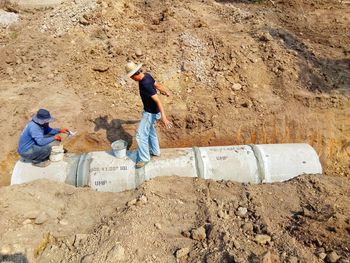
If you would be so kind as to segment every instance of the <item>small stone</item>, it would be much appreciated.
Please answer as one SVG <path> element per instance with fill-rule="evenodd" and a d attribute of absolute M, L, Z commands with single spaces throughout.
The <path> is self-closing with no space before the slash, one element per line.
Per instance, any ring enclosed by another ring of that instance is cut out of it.
<path fill-rule="evenodd" d="M 196 229 L 194 229 L 191 231 L 191 235 L 192 239 L 199 241 L 205 240 L 206 238 L 206 231 L 204 227 L 205 226 L 202 226 Z"/>
<path fill-rule="evenodd" d="M 253 232 L 254 226 L 252 222 L 248 222 L 246 223 L 242 226 L 242 230 L 245 232 Z"/>
<path fill-rule="evenodd" d="M 236 90 L 241 90 L 242 89 L 242 85 L 238 83 L 234 83 L 236 84 L 233 84 L 232 89 L 238 91 Z"/>
<path fill-rule="evenodd" d="M 326 262 L 333 263 L 337 262 L 340 258 L 340 256 L 334 251 L 333 251 L 327 255 L 326 258 Z"/>
<path fill-rule="evenodd" d="M 82 16 L 79 20 L 79 23 L 85 26 L 89 25 L 90 23 L 88 20 L 83 17 Z"/>
<path fill-rule="evenodd" d="M 29 224 L 33 221 L 31 219 L 27 219 L 23 221 L 22 224 L 25 225 Z"/>
<path fill-rule="evenodd" d="M 243 207 L 239 207 L 237 210 L 237 215 L 241 217 L 245 217 L 248 211 L 247 208 Z"/>
<path fill-rule="evenodd" d="M 227 219 L 229 217 L 227 213 L 225 211 L 221 210 L 219 210 L 218 213 L 218 217 L 220 218 Z"/>
<path fill-rule="evenodd" d="M 189 254 L 190 250 L 188 247 L 184 247 L 186 248 L 181 248 L 176 251 L 175 253 L 175 257 L 177 258 L 181 258 L 187 256 Z"/>
<path fill-rule="evenodd" d="M 157 223 L 155 223 L 154 225 L 159 231 L 161 228 L 161 224 Z"/>
<path fill-rule="evenodd" d="M 271 33 L 266 32 L 262 32 L 264 33 L 260 34 L 259 38 L 261 41 L 268 42 L 273 40 L 273 37 L 269 34 Z"/>
<path fill-rule="evenodd" d="M 59 221 L 59 224 L 64 225 L 68 225 L 68 221 L 65 219 L 63 219 Z"/>
<path fill-rule="evenodd" d="M 129 207 L 135 205 L 137 203 L 137 199 L 133 199 L 131 200 L 127 203 L 128 208 Z"/>
<path fill-rule="evenodd" d="M 108 253 L 107 258 L 110 262 L 124 261 L 125 259 L 125 250 L 120 244 L 116 244 Z"/>
<path fill-rule="evenodd" d="M 270 251 L 268 251 L 263 254 L 262 253 L 261 259 L 262 260 L 258 262 L 265 263 L 277 263 L 282 262 L 282 261 L 279 256 L 278 254 L 275 254 Z"/>
<path fill-rule="evenodd" d="M 2 246 L 0 250 L 0 254 L 4 255 L 8 255 L 12 254 L 13 248 L 14 247 L 8 244 L 3 246 Z"/>
<path fill-rule="evenodd" d="M 182 233 L 181 234 L 185 237 L 190 238 L 191 234 L 190 231 L 182 231 Z"/>
<path fill-rule="evenodd" d="M 268 251 L 264 253 L 261 257 L 261 263 L 272 263 L 271 256 L 271 255 L 270 251 Z"/>
<path fill-rule="evenodd" d="M 145 195 L 141 195 L 138 199 L 138 202 L 142 204 L 146 204 L 148 201 L 147 197 Z"/>
<path fill-rule="evenodd" d="M 250 108 L 254 105 L 253 104 L 250 100 L 248 100 L 244 101 L 242 104 L 241 102 L 241 106 L 246 108 Z"/>
<path fill-rule="evenodd" d="M 14 72 L 13 68 L 9 67 L 6 68 L 6 73 L 10 76 L 11 76 L 15 73 Z"/>
<path fill-rule="evenodd" d="M 93 260 L 93 255 L 91 254 L 87 255 L 86 255 L 81 258 L 80 262 L 83 263 L 91 263 L 95 262 Z"/>
<path fill-rule="evenodd" d="M 235 241 L 234 239 L 233 244 L 236 249 L 239 249 L 240 248 L 240 244 L 236 239 Z"/>
<path fill-rule="evenodd" d="M 292 256 L 288 258 L 287 261 L 289 263 L 298 263 L 299 261 L 297 257 Z"/>
<path fill-rule="evenodd" d="M 262 245 L 266 245 L 265 244 L 271 241 L 271 237 L 267 235 L 263 235 L 263 234 L 261 235 L 256 235 L 254 239 L 254 242 L 255 240 L 258 244 Z"/>
<path fill-rule="evenodd" d="M 326 258 L 327 254 L 323 252 L 322 252 L 318 254 L 318 258 L 321 258 L 319 259 L 324 260 Z"/>
<path fill-rule="evenodd" d="M 185 72 L 188 72 L 192 70 L 192 65 L 188 62 L 184 62 L 182 65 L 181 70 Z"/>
<path fill-rule="evenodd" d="M 41 212 L 35 220 L 34 223 L 39 225 L 45 223 L 48 219 L 48 214 L 47 216 L 46 212 Z"/>
<path fill-rule="evenodd" d="M 92 69 L 95 71 L 100 72 L 104 72 L 108 70 L 109 70 L 109 66 L 108 65 L 98 64 L 100 65 L 95 65 Z"/>
<path fill-rule="evenodd" d="M 142 50 L 140 48 L 136 48 L 135 52 L 136 56 L 138 56 L 139 57 L 143 55 Z"/>
<path fill-rule="evenodd" d="M 54 74 L 49 74 L 48 77 L 48 79 L 53 79 L 54 78 Z"/>

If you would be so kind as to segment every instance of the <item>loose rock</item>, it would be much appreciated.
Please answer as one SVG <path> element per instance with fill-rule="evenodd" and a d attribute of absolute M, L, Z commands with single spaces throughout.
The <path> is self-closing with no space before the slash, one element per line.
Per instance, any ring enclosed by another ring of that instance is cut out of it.
<path fill-rule="evenodd" d="M 125 249 L 119 244 L 117 244 L 109 251 L 107 257 L 110 262 L 114 262 L 123 261 L 125 260 Z"/>
<path fill-rule="evenodd" d="M 140 57 L 141 56 L 143 55 L 142 50 L 139 48 L 138 47 L 135 51 L 136 56 Z"/>
<path fill-rule="evenodd" d="M 248 211 L 247 208 L 243 207 L 239 207 L 237 210 L 237 215 L 241 217 L 245 217 Z"/>
<path fill-rule="evenodd" d="M 145 195 L 141 195 L 138 199 L 138 203 L 145 204 L 149 201 L 148 200 L 146 196 Z"/>
<path fill-rule="evenodd" d="M 233 84 L 232 89 L 235 90 L 241 90 L 242 89 L 242 85 L 238 83 L 234 83 L 236 84 Z"/>
<path fill-rule="evenodd" d="M 254 225 L 252 224 L 254 223 L 249 222 L 245 223 L 242 227 L 242 230 L 245 232 L 253 232 Z"/>
<path fill-rule="evenodd" d="M 134 199 L 130 200 L 128 203 L 127 201 L 127 206 L 130 207 L 136 204 L 137 203 L 137 199 Z"/>
<path fill-rule="evenodd" d="M 82 257 L 80 262 L 83 263 L 93 263 L 93 255 L 91 254 L 87 255 L 86 255 Z"/>
<path fill-rule="evenodd" d="M 79 23 L 83 25 L 85 25 L 85 26 L 90 24 L 88 20 L 83 17 L 82 16 L 79 20 Z"/>
<path fill-rule="evenodd" d="M 183 248 L 179 249 L 175 252 L 175 257 L 177 258 L 181 258 L 187 256 L 189 254 L 190 250 L 188 247 Z"/>
<path fill-rule="evenodd" d="M 258 244 L 262 245 L 266 245 L 265 244 L 271 241 L 271 237 L 267 235 L 256 235 L 254 239 L 254 242 L 255 240 Z"/>
<path fill-rule="evenodd" d="M 199 241 L 205 240 L 206 238 L 206 231 L 204 227 L 205 226 L 202 226 L 196 229 L 194 229 L 191 231 L 191 235 L 192 239 Z"/>
<path fill-rule="evenodd" d="M 108 70 L 109 70 L 109 66 L 107 65 L 99 64 L 101 65 L 95 65 L 93 68 L 94 71 L 100 72 L 104 72 Z"/>
<path fill-rule="evenodd" d="M 48 214 L 47 216 L 46 212 L 41 212 L 35 220 L 34 223 L 39 225 L 45 223 L 48 219 Z"/>
<path fill-rule="evenodd" d="M 287 262 L 290 263 L 298 263 L 299 261 L 297 257 L 292 256 L 288 258 Z"/>
<path fill-rule="evenodd" d="M 327 255 L 326 258 L 326 262 L 333 263 L 337 262 L 340 258 L 340 256 L 334 251 L 333 251 Z"/>
<path fill-rule="evenodd" d="M 318 254 L 318 257 L 322 260 L 324 260 L 326 258 L 327 254 L 322 252 Z"/>

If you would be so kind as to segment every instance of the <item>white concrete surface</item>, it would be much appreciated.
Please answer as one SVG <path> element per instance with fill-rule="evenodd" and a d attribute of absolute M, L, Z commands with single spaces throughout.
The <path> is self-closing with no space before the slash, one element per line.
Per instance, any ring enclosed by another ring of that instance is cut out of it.
<path fill-rule="evenodd" d="M 45 168 L 34 167 L 29 163 L 17 162 L 12 175 L 11 184 L 23 183 L 42 178 L 63 182 L 78 186 L 89 186 L 96 191 L 111 192 L 119 192 L 136 188 L 145 181 L 160 176 L 170 176 L 199 177 L 204 179 L 221 180 L 228 180 L 245 183 L 264 183 L 281 182 L 303 174 L 322 174 L 322 168 L 315 150 L 309 144 L 273 144 L 269 145 L 249 145 L 213 147 L 162 149 L 161 157 L 154 157 L 149 164 L 140 169 L 135 169 L 136 157 L 136 152 L 129 152 L 125 158 L 116 158 L 112 152 L 93 152 L 77 156 L 72 156 L 60 162 L 54 162 Z"/>

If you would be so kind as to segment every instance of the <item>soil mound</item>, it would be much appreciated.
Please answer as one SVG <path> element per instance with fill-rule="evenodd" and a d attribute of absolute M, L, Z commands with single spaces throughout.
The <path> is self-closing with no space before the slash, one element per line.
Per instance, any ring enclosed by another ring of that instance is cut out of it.
<path fill-rule="evenodd" d="M 23 185 L 0 188 L 0 212 L 1 258 L 19 257 L 26 258 L 32 262 L 325 262 L 350 262 L 350 230 L 349 179 L 345 178 L 320 176 L 303 176 L 284 183 L 257 185 L 247 185 L 228 182 L 218 182 L 189 178 L 165 177 L 149 181 L 136 190 L 119 193 L 101 193 L 43 180 Z"/>

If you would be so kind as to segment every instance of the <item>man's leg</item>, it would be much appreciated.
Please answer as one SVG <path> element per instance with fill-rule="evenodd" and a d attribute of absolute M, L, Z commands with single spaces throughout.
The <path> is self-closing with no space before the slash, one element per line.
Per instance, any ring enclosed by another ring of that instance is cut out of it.
<path fill-rule="evenodd" d="M 138 146 L 137 150 L 138 158 L 138 162 L 142 162 L 146 163 L 149 162 L 150 158 L 149 147 L 149 137 L 150 131 L 152 124 L 152 114 L 150 113 L 144 112 L 143 111 L 141 120 L 139 123 L 136 134 L 136 139 Z"/>
<path fill-rule="evenodd" d="M 47 145 L 43 146 L 39 146 L 35 145 L 26 152 L 27 153 L 22 154 L 22 156 L 24 159 L 32 161 L 32 163 L 39 163 L 44 161 L 48 159 L 50 155 L 51 151 L 51 146 Z"/>
<path fill-rule="evenodd" d="M 151 154 L 156 156 L 160 156 L 160 151 L 159 142 L 156 131 L 156 122 L 158 118 L 159 120 L 159 114 L 155 115 L 153 113 L 152 120 L 152 124 L 150 130 L 149 138 L 150 152 Z"/>

